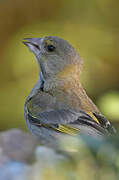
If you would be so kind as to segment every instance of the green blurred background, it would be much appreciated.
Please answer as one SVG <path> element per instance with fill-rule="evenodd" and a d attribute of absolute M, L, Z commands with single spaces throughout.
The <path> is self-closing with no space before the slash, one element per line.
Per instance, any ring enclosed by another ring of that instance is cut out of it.
<path fill-rule="evenodd" d="M 89 95 L 108 119 L 112 121 L 118 127 L 119 115 L 119 19 L 119 0 L 65 0 L 34 0 L 1 0 L 0 3 L 0 83 L 0 130 L 17 127 L 18 128 L 26 129 L 24 117 L 24 105 L 25 99 L 35 83 L 38 75 L 38 68 L 33 56 L 22 43 L 23 38 L 30 37 L 42 37 L 46 35 L 52 35 L 62 37 L 71 43 L 77 50 L 80 54 L 83 60 L 83 70 L 81 78 L 82 83 Z"/>

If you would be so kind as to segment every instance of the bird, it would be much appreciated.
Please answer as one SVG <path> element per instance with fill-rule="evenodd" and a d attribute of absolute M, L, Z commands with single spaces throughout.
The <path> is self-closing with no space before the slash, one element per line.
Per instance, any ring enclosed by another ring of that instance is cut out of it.
<path fill-rule="evenodd" d="M 27 126 L 30 132 L 38 138 L 41 144 L 54 146 L 53 145 L 58 142 L 58 138 L 66 135 L 71 136 L 79 135 L 84 134 L 88 136 L 98 137 L 113 136 L 116 132 L 115 128 L 112 125 L 105 117 L 89 97 L 80 82 L 80 75 L 82 67 L 82 60 L 80 56 L 73 46 L 63 39 L 55 36 L 46 36 L 42 38 L 26 38 L 22 41 L 34 55 L 37 61 L 39 68 L 39 74 L 38 79 L 35 85 L 30 93 L 26 99 L 24 109 L 24 114 Z"/>

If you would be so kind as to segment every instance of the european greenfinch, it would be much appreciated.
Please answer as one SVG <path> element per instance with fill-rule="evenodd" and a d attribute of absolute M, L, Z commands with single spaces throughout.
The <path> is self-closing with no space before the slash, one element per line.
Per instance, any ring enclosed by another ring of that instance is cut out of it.
<path fill-rule="evenodd" d="M 35 56 L 37 60 L 39 67 L 39 75 L 38 80 L 25 102 L 25 117 L 28 128 L 32 134 L 36 135 L 40 140 L 40 144 L 53 144 L 57 142 L 58 136 L 67 134 L 68 135 L 73 135 L 82 133 L 88 135 L 96 137 L 101 137 L 110 135 L 115 133 L 115 129 L 111 124 L 101 113 L 96 106 L 92 101 L 87 95 L 80 82 L 80 74 L 82 63 L 80 56 L 72 46 L 66 41 L 60 38 L 53 36 L 47 36 L 43 38 L 26 38 L 24 43 Z"/>

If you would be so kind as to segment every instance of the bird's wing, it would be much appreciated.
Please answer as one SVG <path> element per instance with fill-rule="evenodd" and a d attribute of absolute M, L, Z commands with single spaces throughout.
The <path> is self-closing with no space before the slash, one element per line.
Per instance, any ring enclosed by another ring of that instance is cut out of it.
<path fill-rule="evenodd" d="M 110 134 L 116 134 L 116 130 L 108 120 L 100 113 L 98 113 L 94 112 L 93 114 L 94 116 L 98 121 L 103 128 L 107 129 L 108 132 L 110 132 Z"/>
<path fill-rule="evenodd" d="M 39 127 L 42 126 L 46 128 L 51 128 L 55 131 L 67 134 L 71 134 L 70 135 L 79 133 L 80 131 L 85 132 L 86 132 L 89 134 L 99 134 L 101 135 L 108 134 L 108 131 L 102 127 L 96 121 L 92 119 L 93 118 L 84 112 L 85 111 L 76 112 L 69 109 L 62 109 L 60 110 L 53 110 L 42 112 L 34 116 L 29 112 L 28 111 L 27 116 L 29 120 L 31 123 L 32 124 Z"/>

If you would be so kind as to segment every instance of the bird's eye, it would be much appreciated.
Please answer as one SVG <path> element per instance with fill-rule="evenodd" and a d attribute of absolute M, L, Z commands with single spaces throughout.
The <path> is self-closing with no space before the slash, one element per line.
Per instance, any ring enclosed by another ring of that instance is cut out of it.
<path fill-rule="evenodd" d="M 47 48 L 47 49 L 49 52 L 53 52 L 55 49 L 56 48 L 52 45 L 48 45 Z"/>

